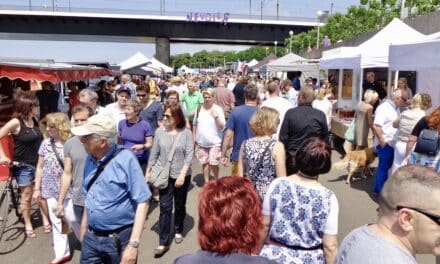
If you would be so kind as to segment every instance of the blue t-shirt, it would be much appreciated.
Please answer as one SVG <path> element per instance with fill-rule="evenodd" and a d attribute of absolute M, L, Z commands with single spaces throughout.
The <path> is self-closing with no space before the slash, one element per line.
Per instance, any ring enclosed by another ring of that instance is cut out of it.
<path fill-rule="evenodd" d="M 254 113 L 256 112 L 257 108 L 256 106 L 246 105 L 242 105 L 233 109 L 226 124 L 226 129 L 231 129 L 234 133 L 233 143 L 232 160 L 237 161 L 239 156 L 239 152 L 242 142 L 247 139 L 253 137 L 253 133 L 249 125 L 249 122 Z"/>
<path fill-rule="evenodd" d="M 144 179 L 144 174 L 137 159 L 132 152 L 123 150 L 107 163 L 103 171 L 87 192 L 86 189 L 90 181 L 94 176 L 99 165 L 108 159 L 116 149 L 121 147 L 116 145 L 110 149 L 102 159 L 97 161 L 90 154 L 86 158 L 84 170 L 84 178 L 82 187 L 85 198 L 85 205 L 88 224 L 92 229 L 104 231 L 109 230 L 114 230 L 127 225 L 133 224 L 134 222 L 137 205 L 146 201 L 151 198 L 151 193 Z"/>
<path fill-rule="evenodd" d="M 146 144 L 145 137 L 153 136 L 153 132 L 149 123 L 146 121 L 140 119 L 138 123 L 129 123 L 126 119 L 119 121 L 118 130 L 118 134 L 121 139 L 121 143 L 126 149 L 130 149 L 133 145 L 140 144 Z M 134 153 L 138 159 L 144 161 L 148 160 L 149 155 L 149 151 L 143 149 Z"/>
<path fill-rule="evenodd" d="M 149 123 L 152 130 L 153 135 L 158 126 L 158 121 L 161 121 L 163 118 L 163 108 L 161 103 L 157 101 L 153 101 L 148 107 L 141 111 L 139 117 L 143 120 L 147 121 Z"/>

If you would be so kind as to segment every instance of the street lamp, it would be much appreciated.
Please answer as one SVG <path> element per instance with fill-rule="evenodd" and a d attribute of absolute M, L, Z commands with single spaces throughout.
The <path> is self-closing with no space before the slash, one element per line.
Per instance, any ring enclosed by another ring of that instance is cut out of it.
<path fill-rule="evenodd" d="M 317 44 L 316 46 L 318 50 L 319 48 L 320 31 L 320 27 L 321 19 L 328 17 L 329 11 L 324 11 L 318 10 L 317 13 L 316 12 L 318 22 L 317 27 Z"/>
<path fill-rule="evenodd" d="M 289 32 L 290 40 L 289 48 L 289 52 L 292 53 L 292 37 L 294 33 L 291 29 Z"/>
<path fill-rule="evenodd" d="M 277 47 L 278 41 L 274 41 L 274 46 L 275 50 L 274 48 L 275 55 L 276 57 L 277 53 Z"/>

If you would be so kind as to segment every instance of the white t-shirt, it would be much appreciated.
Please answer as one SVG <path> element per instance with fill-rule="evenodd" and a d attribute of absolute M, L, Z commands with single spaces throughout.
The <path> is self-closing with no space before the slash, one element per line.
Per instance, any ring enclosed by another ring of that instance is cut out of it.
<path fill-rule="evenodd" d="M 103 114 L 108 116 L 112 118 L 115 121 L 116 125 L 116 129 L 118 129 L 119 122 L 124 119 L 126 119 L 126 117 L 122 109 L 120 109 L 117 102 L 107 105 L 103 110 L 102 112 L 101 109 L 99 114 Z"/>
<path fill-rule="evenodd" d="M 321 100 L 319 100 L 317 99 L 312 102 L 312 107 L 321 111 L 326 115 L 327 124 L 329 131 L 331 128 L 331 123 L 332 111 L 333 107 L 331 102 L 326 98 L 325 98 Z"/>
<path fill-rule="evenodd" d="M 297 107 L 298 105 L 298 96 L 299 92 L 293 88 L 291 88 L 288 92 L 287 97 L 289 98 L 287 98 L 292 105 L 292 107 Z"/>
<path fill-rule="evenodd" d="M 374 125 L 381 126 L 383 134 L 384 139 L 389 145 L 394 146 L 393 140 L 394 136 L 398 129 L 393 127 L 393 122 L 397 119 L 399 115 L 399 111 L 393 101 L 388 99 L 378 106 L 375 112 Z M 375 146 L 379 145 L 379 141 L 377 137 L 374 137 L 374 144 Z"/>
<path fill-rule="evenodd" d="M 216 121 L 211 112 L 217 112 L 219 120 L 225 123 L 225 118 L 224 113 L 221 107 L 215 104 L 214 104 L 210 110 L 206 110 L 202 105 L 198 114 L 196 109 L 196 111 L 193 123 L 196 127 L 196 138 L 195 140 L 197 144 L 203 147 L 207 147 L 220 146 L 222 139 L 222 131 L 217 128 Z"/>
<path fill-rule="evenodd" d="M 188 92 L 188 90 L 186 86 L 186 84 L 182 84 L 179 86 L 174 86 L 174 85 L 169 87 L 167 91 L 167 92 L 171 90 L 176 90 L 174 91 L 178 92 L 179 96 L 179 100 L 182 100 L 183 93 Z"/>
<path fill-rule="evenodd" d="M 273 139 L 278 140 L 278 138 L 282 122 L 283 122 L 285 114 L 289 109 L 293 107 L 291 103 L 287 100 L 284 98 L 280 97 L 276 97 L 274 98 L 268 98 L 267 100 L 263 101 L 262 106 L 268 107 L 274 109 L 278 111 L 280 115 L 280 122 L 277 129 L 277 133 L 273 136 Z"/>

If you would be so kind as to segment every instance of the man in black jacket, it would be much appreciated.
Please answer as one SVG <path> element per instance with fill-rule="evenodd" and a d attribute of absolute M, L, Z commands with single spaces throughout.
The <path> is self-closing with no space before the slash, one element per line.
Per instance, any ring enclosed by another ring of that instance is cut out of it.
<path fill-rule="evenodd" d="M 325 115 L 322 111 L 312 108 L 311 104 L 314 99 L 314 94 L 312 86 L 306 86 L 300 89 L 298 97 L 298 107 L 290 109 L 286 112 L 280 131 L 279 140 L 284 144 L 286 151 L 286 167 L 288 175 L 295 174 L 298 170 L 296 167 L 294 159 L 299 145 L 307 139 L 313 137 L 317 137 L 328 141 L 328 137 L 329 133 Z"/>

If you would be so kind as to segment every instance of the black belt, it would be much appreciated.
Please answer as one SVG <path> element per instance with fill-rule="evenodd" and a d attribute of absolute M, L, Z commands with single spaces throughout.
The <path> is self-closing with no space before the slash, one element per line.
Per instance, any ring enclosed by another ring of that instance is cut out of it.
<path fill-rule="evenodd" d="M 127 229 L 133 227 L 133 224 L 129 224 L 131 225 L 126 225 L 116 229 L 112 230 L 107 230 L 105 231 L 93 229 L 92 227 L 88 226 L 88 231 L 93 234 L 97 236 L 105 237 L 109 237 L 115 234 L 118 234 Z"/>
<path fill-rule="evenodd" d="M 309 251 L 314 250 L 323 249 L 323 245 L 322 243 L 315 246 L 306 248 L 301 246 L 297 246 L 287 245 L 279 242 L 275 239 L 271 238 L 269 239 L 269 243 L 278 246 L 280 246 L 295 250 L 300 250 Z"/>

